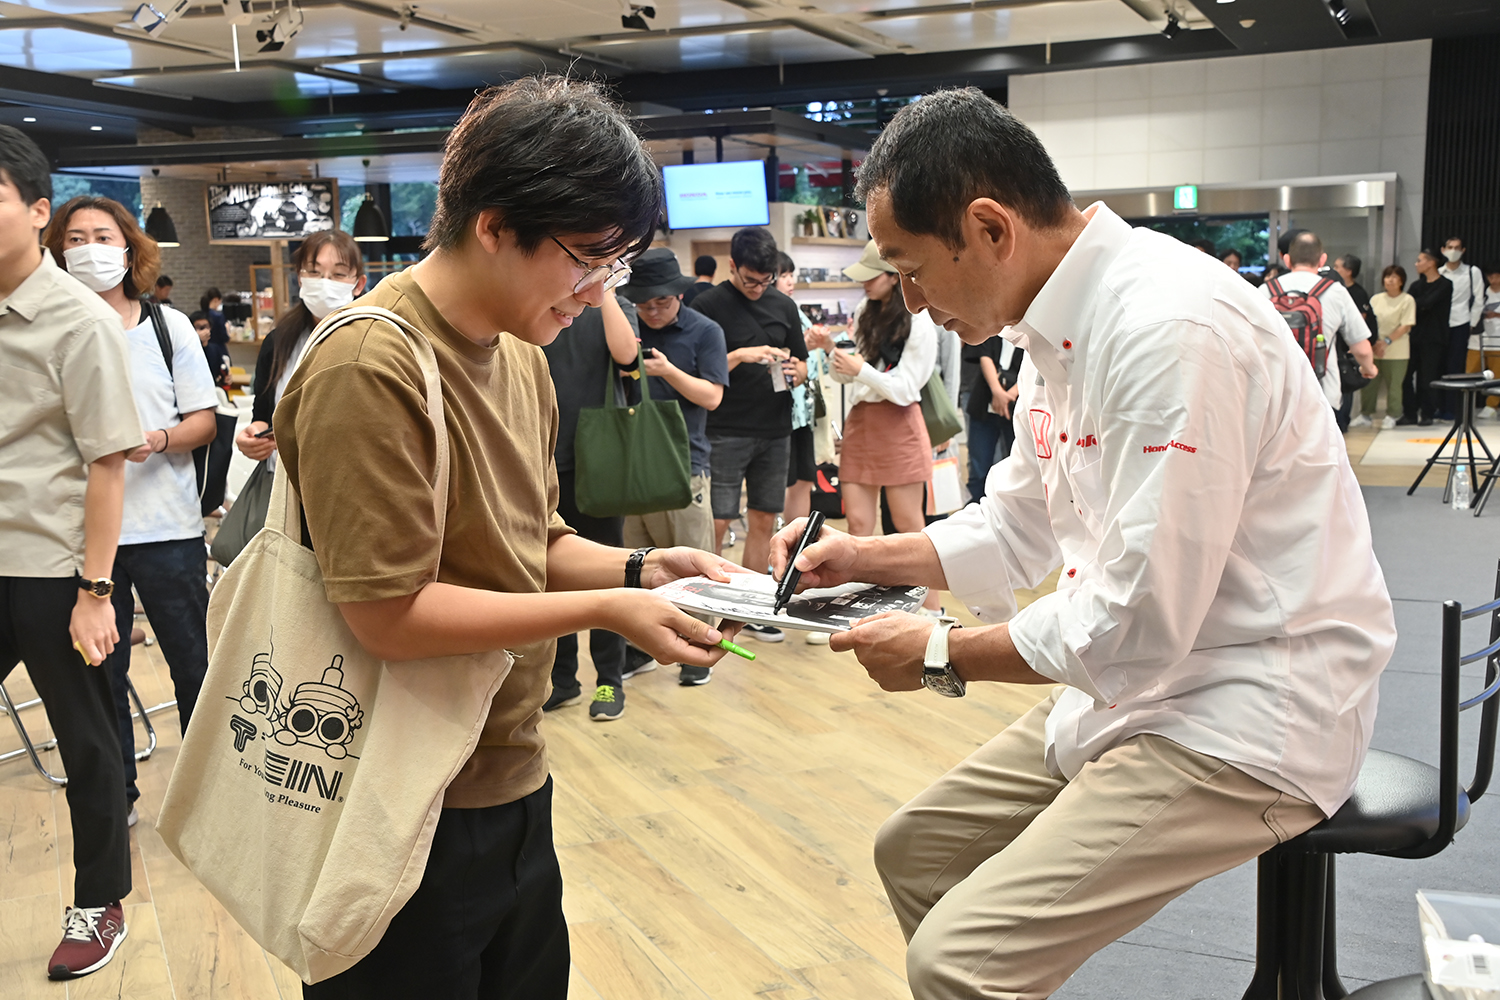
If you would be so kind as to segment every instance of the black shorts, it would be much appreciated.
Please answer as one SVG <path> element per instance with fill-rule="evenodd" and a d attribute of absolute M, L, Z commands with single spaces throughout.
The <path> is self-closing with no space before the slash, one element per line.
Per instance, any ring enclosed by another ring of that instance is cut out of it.
<path fill-rule="evenodd" d="M 814 429 L 810 426 L 795 429 L 791 432 L 787 482 L 788 488 L 800 481 L 807 482 L 814 481 L 816 473 Z"/>

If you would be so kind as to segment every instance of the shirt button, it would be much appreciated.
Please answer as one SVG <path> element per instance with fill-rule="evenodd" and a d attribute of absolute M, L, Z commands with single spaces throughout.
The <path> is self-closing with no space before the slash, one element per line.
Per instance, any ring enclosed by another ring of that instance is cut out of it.
<path fill-rule="evenodd" d="M 1076 576 L 1076 568 L 1072 568 L 1068 570 L 1067 575 L 1070 579 Z"/>
<path fill-rule="evenodd" d="M 1068 435 L 1064 432 L 1059 435 L 1061 442 L 1066 443 L 1068 439 Z"/>
<path fill-rule="evenodd" d="M 1062 347 L 1066 350 L 1070 350 L 1072 347 L 1071 340 L 1065 339 L 1062 343 Z"/>

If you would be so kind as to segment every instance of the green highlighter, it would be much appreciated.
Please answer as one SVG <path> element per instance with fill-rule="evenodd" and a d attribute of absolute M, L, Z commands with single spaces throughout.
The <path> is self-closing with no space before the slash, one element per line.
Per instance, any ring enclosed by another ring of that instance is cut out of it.
<path fill-rule="evenodd" d="M 717 643 L 718 647 L 751 661 L 756 660 L 756 654 L 748 650 L 733 643 L 729 639 L 724 639 Z"/>

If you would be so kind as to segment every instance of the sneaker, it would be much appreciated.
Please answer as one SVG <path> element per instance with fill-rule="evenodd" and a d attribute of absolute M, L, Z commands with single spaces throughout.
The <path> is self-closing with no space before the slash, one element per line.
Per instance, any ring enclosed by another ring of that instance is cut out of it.
<path fill-rule="evenodd" d="M 712 675 L 712 668 L 682 664 L 680 668 L 679 682 L 680 686 L 700 686 L 710 682 Z"/>
<path fill-rule="evenodd" d="M 136 805 L 132 802 L 127 818 L 127 827 L 132 828 L 137 825 L 139 818 L 138 810 Z"/>
<path fill-rule="evenodd" d="M 746 623 L 740 634 L 745 635 L 763 642 L 776 643 L 784 641 L 785 635 L 783 631 L 776 627 L 756 624 Z"/>
<path fill-rule="evenodd" d="M 1424 427 L 1432 426 L 1434 422 L 1433 417 L 1422 417 L 1417 420 L 1417 426 Z"/>
<path fill-rule="evenodd" d="M 1497 408 L 1490 406 L 1485 406 L 1477 415 L 1477 419 L 1482 420 L 1491 421 L 1497 419 Z"/>
<path fill-rule="evenodd" d="M 658 665 L 650 655 L 632 646 L 626 645 L 624 669 L 621 675 L 622 679 L 628 679 L 638 675 L 656 670 Z"/>
<path fill-rule="evenodd" d="M 820 645 L 825 646 L 829 644 L 830 638 L 829 633 L 810 631 L 805 633 L 805 643 L 811 645 Z"/>
<path fill-rule="evenodd" d="M 590 721 L 607 722 L 620 718 L 624 709 L 624 694 L 621 688 L 611 685 L 599 685 L 594 693 L 589 710 Z"/>
<path fill-rule="evenodd" d="M 63 980 L 80 977 L 98 970 L 110 961 L 127 934 L 127 928 L 120 903 L 116 902 L 103 907 L 90 908 L 68 907 L 64 920 L 64 936 L 48 963 L 48 979 Z"/>
<path fill-rule="evenodd" d="M 1409 426 L 1416 425 L 1418 422 L 1417 418 L 1413 417 L 1404 416 L 1396 421 L 1396 426 Z"/>
<path fill-rule="evenodd" d="M 1383 419 L 1380 430 L 1393 430 L 1397 425 L 1397 420 L 1391 416 L 1387 416 Z"/>
<path fill-rule="evenodd" d="M 1355 428 L 1370 427 L 1373 423 L 1371 419 L 1365 415 L 1359 415 L 1350 421 L 1349 426 L 1351 429 Z"/>
<path fill-rule="evenodd" d="M 564 707 L 579 704 L 582 700 L 582 693 L 581 688 L 576 687 L 569 689 L 554 689 L 543 707 L 543 712 L 549 712 Z"/>

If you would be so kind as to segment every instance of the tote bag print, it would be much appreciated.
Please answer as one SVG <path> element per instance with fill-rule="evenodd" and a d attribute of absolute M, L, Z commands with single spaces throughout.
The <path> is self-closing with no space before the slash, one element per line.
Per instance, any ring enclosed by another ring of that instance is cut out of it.
<path fill-rule="evenodd" d="M 344 801 L 339 792 L 345 772 L 337 766 L 347 758 L 358 759 L 351 749 L 365 718 L 358 698 L 344 687 L 343 656 L 336 653 L 318 681 L 303 681 L 289 691 L 273 665 L 272 652 L 255 654 L 236 712 L 228 723 L 243 768 L 271 787 L 264 792 L 269 802 L 320 814 L 327 803 Z"/>

